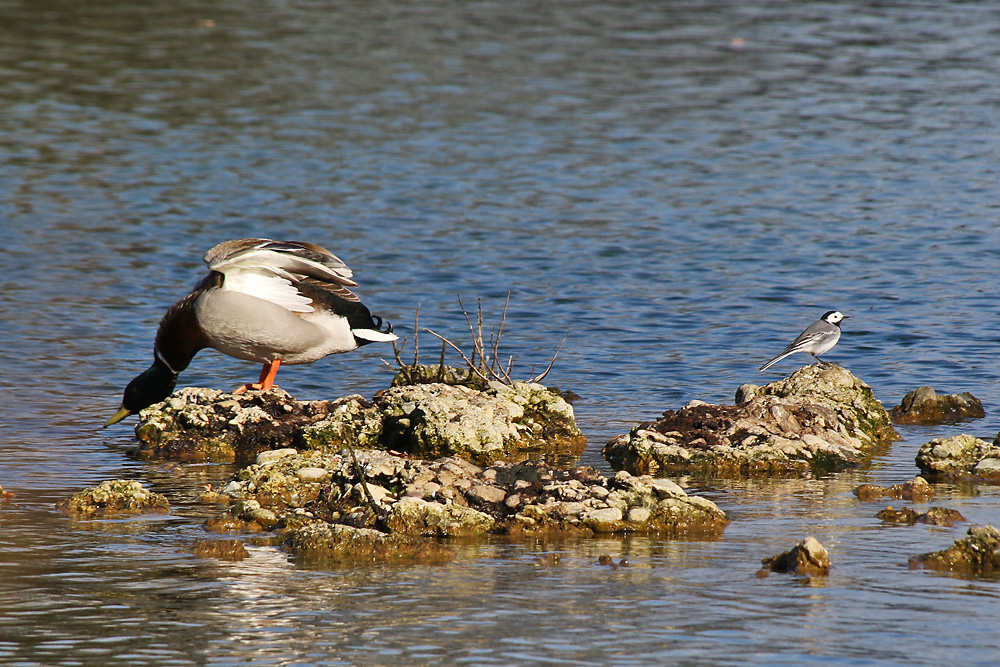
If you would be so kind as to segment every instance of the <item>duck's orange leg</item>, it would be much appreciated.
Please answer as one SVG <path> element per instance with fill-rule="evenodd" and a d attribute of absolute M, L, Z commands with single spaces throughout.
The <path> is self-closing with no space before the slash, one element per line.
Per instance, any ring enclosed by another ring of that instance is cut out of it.
<path fill-rule="evenodd" d="M 274 380 L 277 372 L 280 366 L 280 360 L 274 360 L 264 364 L 259 379 L 258 383 L 246 384 L 239 387 L 232 392 L 236 394 L 242 393 L 250 389 L 266 391 L 274 387 Z"/>

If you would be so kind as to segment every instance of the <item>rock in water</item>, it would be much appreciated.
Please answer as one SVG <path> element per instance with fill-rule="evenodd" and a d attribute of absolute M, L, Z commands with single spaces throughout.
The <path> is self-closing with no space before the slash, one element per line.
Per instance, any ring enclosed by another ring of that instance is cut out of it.
<path fill-rule="evenodd" d="M 869 386 L 845 369 L 831 364 L 805 366 L 787 378 L 761 387 L 741 386 L 739 405 L 690 404 L 678 410 L 667 410 L 659 420 L 634 427 L 629 434 L 617 436 L 605 446 L 602 452 L 613 468 L 641 474 L 700 472 L 728 476 L 758 474 L 819 472 L 858 466 L 866 463 L 877 446 L 899 439 L 883 406 L 874 396 Z"/>
<path fill-rule="evenodd" d="M 909 564 L 911 568 L 924 568 L 970 576 L 992 576 L 1000 572 L 1000 530 L 988 525 L 968 528 L 968 537 L 955 541 L 953 545 L 945 550 L 918 555 L 910 559 Z"/>
<path fill-rule="evenodd" d="M 795 574 L 799 575 L 824 576 L 829 573 L 830 565 L 828 551 L 812 536 L 806 538 L 789 551 L 766 558 L 762 560 L 762 569 L 765 573 L 769 571 L 773 572 Z"/>
<path fill-rule="evenodd" d="M 982 403 L 968 392 L 948 395 L 938 395 L 931 386 L 922 386 L 906 394 L 899 405 L 892 409 L 890 413 L 893 423 L 903 425 L 931 425 L 982 418 L 985 414 Z"/>

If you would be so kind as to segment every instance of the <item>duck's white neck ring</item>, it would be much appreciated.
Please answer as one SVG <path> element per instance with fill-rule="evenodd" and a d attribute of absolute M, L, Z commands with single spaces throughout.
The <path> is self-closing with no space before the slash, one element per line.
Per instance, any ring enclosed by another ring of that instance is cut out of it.
<path fill-rule="evenodd" d="M 167 367 L 170 372 L 175 376 L 179 375 L 166 360 L 158 349 L 154 351 L 154 355 L 163 365 Z"/>

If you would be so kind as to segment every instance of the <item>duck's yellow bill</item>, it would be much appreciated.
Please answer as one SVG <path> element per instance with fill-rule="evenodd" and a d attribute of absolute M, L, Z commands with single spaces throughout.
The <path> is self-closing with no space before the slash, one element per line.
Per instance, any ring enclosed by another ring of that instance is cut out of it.
<path fill-rule="evenodd" d="M 115 424 L 119 422 L 131 414 L 129 410 L 123 406 L 118 409 L 119 410 L 110 417 L 105 423 L 103 427 L 105 428 L 111 425 Z"/>

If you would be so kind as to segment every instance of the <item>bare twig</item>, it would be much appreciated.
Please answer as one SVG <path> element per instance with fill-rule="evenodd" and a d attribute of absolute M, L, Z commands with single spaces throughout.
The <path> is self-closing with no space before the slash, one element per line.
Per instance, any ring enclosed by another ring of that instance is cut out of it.
<path fill-rule="evenodd" d="M 418 302 L 414 317 L 414 360 L 413 364 L 415 367 L 418 363 L 419 351 L 419 323 L 418 321 L 419 317 L 420 305 Z"/>
<path fill-rule="evenodd" d="M 491 339 L 493 356 L 508 382 L 510 382 L 509 370 L 512 363 L 512 356 L 506 372 L 503 367 L 499 365 L 500 354 L 499 349 L 500 340 L 502 335 L 506 320 L 506 316 L 509 304 L 511 294 L 509 290 L 505 300 L 500 323 L 495 333 L 495 338 L 491 332 Z"/>
<path fill-rule="evenodd" d="M 471 361 L 465 359 L 470 366 L 475 367 L 475 361 L 478 353 L 481 365 L 485 368 L 487 363 L 485 351 L 482 348 L 482 338 L 481 334 L 482 322 L 481 302 L 479 310 L 479 331 L 478 335 L 467 310 L 464 305 L 459 294 L 457 296 L 460 307 L 467 322 L 474 348 Z"/>
<path fill-rule="evenodd" d="M 568 329 L 566 334 L 560 343 L 558 347 L 544 372 L 539 375 L 528 380 L 528 382 L 539 382 L 544 379 L 551 370 L 555 362 L 557 357 L 570 333 Z"/>
<path fill-rule="evenodd" d="M 444 342 L 442 342 L 441 351 L 438 367 L 438 381 L 443 381 L 445 373 L 445 364 L 446 346 Z"/>
<path fill-rule="evenodd" d="M 492 380 L 478 368 L 467 356 L 461 348 L 443 336 L 430 329 L 424 329 L 429 333 L 440 339 L 445 344 L 455 350 L 462 358 L 473 372 L 486 382 Z"/>
<path fill-rule="evenodd" d="M 384 526 L 386 514 L 386 510 L 378 506 L 371 493 L 368 487 L 365 473 L 357 458 L 353 444 L 354 437 L 353 433 L 346 433 L 343 441 L 350 453 L 355 474 L 358 476 L 360 485 L 367 505 L 376 517 L 375 526 L 384 532 L 390 532 Z"/>
<path fill-rule="evenodd" d="M 477 300 L 477 311 L 474 319 L 464 304 L 460 294 L 457 295 L 459 305 L 465 318 L 472 344 L 472 351 L 468 354 L 457 344 L 445 336 L 429 328 L 423 330 L 439 339 L 442 343 L 437 375 L 437 381 L 443 381 L 446 352 L 449 347 L 459 354 L 471 374 L 486 382 L 497 381 L 507 385 L 514 385 L 513 371 L 514 357 L 510 356 L 503 363 L 500 349 L 501 339 L 506 329 L 506 318 L 510 302 L 511 292 L 506 297 L 498 326 L 490 331 L 488 341 L 484 340 L 485 320 L 481 298 Z M 569 335 L 568 330 L 542 374 L 530 378 L 527 382 L 538 382 L 545 378 L 551 370 Z M 419 351 L 416 332 L 413 340 L 415 348 L 413 366 L 419 365 Z M 401 360 L 400 352 L 394 343 L 396 362 L 402 369 L 406 369 Z M 414 323 L 415 332 L 419 330 L 419 308 Z"/>

